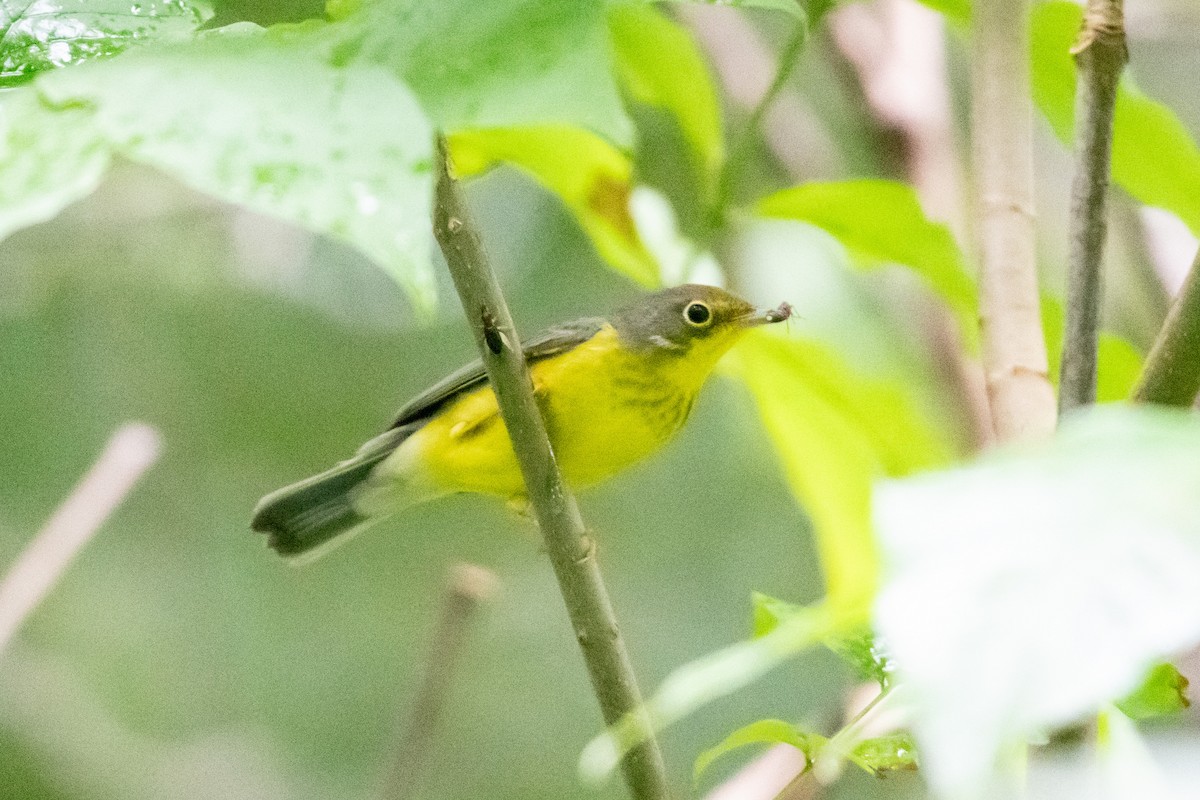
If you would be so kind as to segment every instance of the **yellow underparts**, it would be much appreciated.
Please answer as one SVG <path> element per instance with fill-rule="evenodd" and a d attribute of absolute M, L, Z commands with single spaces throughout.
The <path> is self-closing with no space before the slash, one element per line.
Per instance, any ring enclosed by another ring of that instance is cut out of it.
<path fill-rule="evenodd" d="M 737 337 L 732 334 L 695 342 L 686 352 L 638 353 L 622 347 L 615 329 L 605 325 L 593 338 L 566 352 L 534 363 L 530 374 L 557 459 L 566 481 L 576 489 L 602 481 L 660 449 L 683 424 L 702 384 L 714 364 Z M 492 391 L 485 385 L 451 402 L 380 466 L 380 474 L 400 483 L 418 483 L 428 488 L 422 494 L 474 492 L 513 497 L 524 494 L 524 484 Z"/>

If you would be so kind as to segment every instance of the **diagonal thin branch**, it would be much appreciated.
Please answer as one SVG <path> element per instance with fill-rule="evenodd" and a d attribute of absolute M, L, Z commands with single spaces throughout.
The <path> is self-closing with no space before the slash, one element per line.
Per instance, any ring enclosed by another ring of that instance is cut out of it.
<path fill-rule="evenodd" d="M 1102 256 L 1106 230 L 1106 194 L 1110 176 L 1113 117 L 1119 80 L 1127 59 L 1121 0 L 1089 0 L 1079 40 L 1071 50 L 1076 58 L 1078 76 L 1075 105 L 1075 140 L 1076 168 L 1071 197 L 1070 243 L 1064 347 L 1060 376 L 1059 413 L 1095 402 L 1100 303 L 1102 290 Z"/>
<path fill-rule="evenodd" d="M 972 141 L 976 183 L 980 264 L 980 307 L 984 365 L 993 425 L 999 441 L 1043 437 L 1053 432 L 1056 420 L 1054 393 L 1047 374 L 1048 366 L 1041 321 L 1036 268 L 1032 151 L 1032 110 L 1029 56 L 1030 0 L 978 0 L 973 7 Z"/>
<path fill-rule="evenodd" d="M 1200 391 L 1200 251 L 1198 251 L 1190 271 L 1168 314 L 1166 321 L 1149 355 L 1134 395 L 1135 401 L 1185 407 L 1192 404 Z"/>
<path fill-rule="evenodd" d="M 612 725 L 630 713 L 642 714 L 642 699 L 596 559 L 595 546 L 582 521 L 575 499 L 562 480 L 534 394 L 528 371 L 509 310 L 453 175 L 444 140 L 439 136 L 433 230 L 443 252 L 495 394 L 527 487 L 527 492 L 606 722 Z M 638 800 L 660 800 L 669 796 L 661 753 L 654 737 L 650 735 L 621 762 L 632 796 Z"/>
<path fill-rule="evenodd" d="M 131 423 L 120 428 L 112 435 L 100 456 L 18 558 L 0 583 L 0 653 L 4 649 L 25 619 L 49 592 L 73 559 L 121 503 L 147 469 L 157 460 L 162 445 L 157 430 L 145 424 Z"/>
<path fill-rule="evenodd" d="M 419 797 L 419 790 L 428 766 L 430 752 L 440 716 L 447 699 L 454 671 L 461 657 L 469 624 L 480 604 L 492 596 L 498 587 L 497 577 L 485 568 L 461 562 L 452 568 L 445 588 L 442 612 L 427 661 L 425 674 L 401 740 L 386 776 L 379 796 L 384 800 L 408 800 Z"/>

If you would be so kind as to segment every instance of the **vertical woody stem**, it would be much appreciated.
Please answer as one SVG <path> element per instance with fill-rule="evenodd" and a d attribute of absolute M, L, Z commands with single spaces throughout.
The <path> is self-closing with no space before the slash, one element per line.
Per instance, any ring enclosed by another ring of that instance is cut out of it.
<path fill-rule="evenodd" d="M 1089 0 L 1080 37 L 1072 49 L 1077 66 L 1075 113 L 1076 170 L 1072 189 L 1066 319 L 1059 402 L 1061 412 L 1094 402 L 1096 394 L 1097 355 L 1100 301 L 1102 290 L 1102 255 L 1106 231 L 1105 201 L 1110 172 L 1113 115 L 1120 76 L 1127 59 L 1121 0 Z"/>
<path fill-rule="evenodd" d="M 1144 370 L 1134 394 L 1136 401 L 1186 407 L 1194 402 L 1200 389 L 1200 251 L 1198 251 L 1190 271 L 1174 303 L 1147 359 Z"/>
<path fill-rule="evenodd" d="M 575 500 L 562 479 L 535 396 L 529 373 L 509 310 L 453 175 L 444 138 L 439 137 L 437 148 L 434 230 L 476 340 L 527 487 L 528 495 L 606 722 L 612 724 L 632 713 L 641 714 L 642 699 L 597 562 L 594 543 L 586 531 Z M 656 740 L 648 734 L 642 743 L 621 762 L 631 794 L 636 800 L 661 800 L 668 797 L 664 765 Z"/>
<path fill-rule="evenodd" d="M 980 306 L 984 364 L 993 425 L 999 440 L 1042 437 L 1052 432 L 1056 421 L 1054 393 L 1047 375 L 1048 366 L 1041 324 L 1036 267 L 1032 162 L 1032 116 L 1029 65 L 1029 0 L 977 0 L 973 14 L 973 90 L 972 133 L 981 264 L 980 279 Z"/>

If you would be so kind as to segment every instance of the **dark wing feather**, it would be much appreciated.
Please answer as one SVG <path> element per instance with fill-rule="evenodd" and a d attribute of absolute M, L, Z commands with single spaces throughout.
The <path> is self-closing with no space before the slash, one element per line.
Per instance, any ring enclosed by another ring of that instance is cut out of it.
<path fill-rule="evenodd" d="M 409 401 L 397 412 L 397 416 L 391 427 L 395 428 L 430 417 L 448 402 L 464 392 L 475 388 L 488 380 L 481 360 L 477 360 L 455 372 Z M 590 339 L 607 323 L 601 318 L 586 318 L 554 327 L 523 343 L 526 362 L 532 364 L 539 360 L 564 352 Z"/>

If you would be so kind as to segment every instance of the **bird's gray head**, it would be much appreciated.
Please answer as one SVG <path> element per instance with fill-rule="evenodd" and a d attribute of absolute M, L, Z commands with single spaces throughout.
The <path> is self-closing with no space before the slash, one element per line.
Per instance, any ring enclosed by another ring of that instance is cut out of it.
<path fill-rule="evenodd" d="M 791 315 L 791 307 L 785 303 L 770 311 L 760 311 L 751 304 L 720 288 L 697 284 L 686 284 L 650 294 L 619 312 L 611 320 L 624 346 L 633 349 L 665 355 L 706 354 L 714 362 L 749 328 L 785 320 Z"/>

